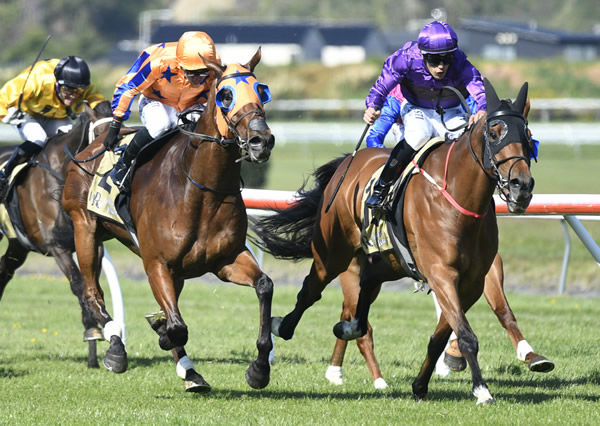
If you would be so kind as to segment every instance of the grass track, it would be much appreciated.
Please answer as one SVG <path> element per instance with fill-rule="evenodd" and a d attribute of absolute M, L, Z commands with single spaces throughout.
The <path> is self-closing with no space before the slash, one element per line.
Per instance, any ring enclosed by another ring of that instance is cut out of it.
<path fill-rule="evenodd" d="M 246 367 L 256 355 L 258 308 L 253 290 L 228 284 L 214 285 L 194 281 L 185 286 L 180 307 L 191 332 L 188 351 L 199 370 L 214 388 L 208 395 L 184 394 L 182 381 L 176 377 L 169 353 L 159 350 L 156 337 L 142 317 L 156 306 L 146 282 L 122 281 L 126 310 L 130 370 L 119 376 L 104 370 L 88 370 L 85 366 L 87 346 L 80 341 L 82 333 L 78 309 L 65 279 L 52 279 L 39 275 L 27 275 L 16 278 L 7 288 L 0 306 L 0 399 L 0 423 L 13 424 L 355 424 L 599 424 L 600 362 L 598 355 L 600 305 L 597 299 L 509 294 L 509 298 L 525 335 L 536 350 L 554 360 L 558 367 L 547 375 L 531 373 L 516 358 L 511 344 L 485 302 L 480 301 L 468 315 L 480 342 L 480 365 L 498 405 L 489 408 L 476 407 L 468 373 L 456 373 L 448 379 L 432 378 L 425 403 L 413 403 L 410 385 L 424 357 L 427 340 L 434 327 L 435 315 L 428 295 L 384 290 L 374 305 L 371 318 L 375 328 L 376 349 L 389 389 L 382 392 L 374 392 L 366 367 L 354 344 L 349 345 L 345 368 L 346 384 L 338 388 L 328 384 L 323 376 L 334 342 L 331 327 L 339 316 L 342 295 L 335 286 L 325 290 L 323 299 L 306 313 L 292 341 L 276 340 L 276 362 L 272 369 L 270 386 L 259 392 L 248 387 L 243 378 Z M 273 313 L 287 313 L 295 301 L 296 287 L 276 287 Z M 99 353 L 103 354 L 108 344 L 100 342 Z"/>

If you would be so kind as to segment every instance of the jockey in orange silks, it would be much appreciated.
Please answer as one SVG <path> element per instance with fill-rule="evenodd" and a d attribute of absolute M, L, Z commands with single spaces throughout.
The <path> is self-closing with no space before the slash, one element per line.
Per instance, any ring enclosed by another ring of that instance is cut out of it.
<path fill-rule="evenodd" d="M 111 174 L 114 183 L 123 191 L 127 190 L 123 185 L 128 170 L 133 160 L 142 148 L 156 138 L 177 125 L 178 115 L 188 109 L 203 111 L 214 76 L 204 62 L 203 58 L 220 64 L 220 58 L 216 52 L 214 42 L 208 34 L 198 31 L 191 31 L 183 34 L 178 41 L 152 45 L 144 50 L 130 69 L 117 83 L 112 102 L 113 120 L 104 143 L 107 148 L 111 149 L 116 145 L 121 124 L 129 117 L 131 104 L 136 96 L 140 94 L 139 107 L 140 115 L 144 128 L 138 131 L 116 164 Z"/>

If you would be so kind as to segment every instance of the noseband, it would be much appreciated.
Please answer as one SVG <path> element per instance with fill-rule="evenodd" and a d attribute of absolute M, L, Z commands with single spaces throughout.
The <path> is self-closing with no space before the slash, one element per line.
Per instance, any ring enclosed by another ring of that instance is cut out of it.
<path fill-rule="evenodd" d="M 496 160 L 496 156 L 500 150 L 509 145 L 520 142 L 528 153 L 530 149 L 527 143 L 529 141 L 527 129 L 527 121 L 523 115 L 515 111 L 503 109 L 491 113 L 487 116 L 484 130 L 481 157 L 481 161 L 477 156 L 473 149 L 471 142 L 472 133 L 475 126 L 471 126 L 469 130 L 469 145 L 472 156 L 480 167 L 489 178 L 497 184 L 502 199 L 509 199 L 509 194 L 508 187 L 511 180 L 511 174 L 514 166 L 520 161 L 524 161 L 529 168 L 530 162 L 529 158 L 521 155 L 511 156 L 500 160 Z M 505 179 L 499 171 L 499 166 L 512 160 L 512 162 L 509 168 L 508 175 Z M 503 128 L 497 139 L 493 139 L 490 133 L 490 127 L 499 125 Z M 523 128 L 518 128 L 520 123 Z M 526 141 L 522 140 L 525 136 Z M 492 170 L 491 174 L 488 170 Z"/>

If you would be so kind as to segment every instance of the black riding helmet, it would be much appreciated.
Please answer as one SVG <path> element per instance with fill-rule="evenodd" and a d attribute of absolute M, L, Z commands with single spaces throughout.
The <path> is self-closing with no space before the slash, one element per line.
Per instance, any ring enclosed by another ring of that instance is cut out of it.
<path fill-rule="evenodd" d="M 54 74 L 57 81 L 60 86 L 64 85 L 68 87 L 83 88 L 90 86 L 90 71 L 88 66 L 84 60 L 76 56 L 68 56 L 61 59 L 54 69 Z"/>

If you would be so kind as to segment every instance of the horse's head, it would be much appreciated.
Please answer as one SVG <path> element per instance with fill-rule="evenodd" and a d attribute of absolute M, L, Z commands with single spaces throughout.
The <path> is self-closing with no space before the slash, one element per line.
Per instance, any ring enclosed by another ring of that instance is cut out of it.
<path fill-rule="evenodd" d="M 92 109 L 86 101 L 84 104 L 84 112 L 90 120 L 91 123 L 89 128 L 88 143 L 90 143 L 99 135 L 107 130 L 112 119 L 112 114 L 111 103 L 107 100 L 100 102 Z"/>
<path fill-rule="evenodd" d="M 222 66 L 206 61 L 207 65 L 215 72 L 216 79 L 214 91 L 215 101 L 217 107 L 216 116 L 217 127 L 222 136 L 235 139 L 242 152 L 242 158 L 254 162 L 261 163 L 268 160 L 275 140 L 266 122 L 264 110 L 264 104 L 272 100 L 268 86 L 259 83 L 253 72 L 261 57 L 260 47 L 250 61 L 245 65 L 235 64 Z"/>
<path fill-rule="evenodd" d="M 528 84 L 523 85 L 515 101 L 505 100 L 500 100 L 490 82 L 484 78 L 484 83 L 487 102 L 487 115 L 484 132 L 483 164 L 486 169 L 491 170 L 493 175 L 497 179 L 501 197 L 505 197 L 510 213 L 524 213 L 531 200 L 534 181 L 530 171 L 530 158 L 533 147 L 531 138 L 526 119 L 529 108 L 527 96 Z"/>

